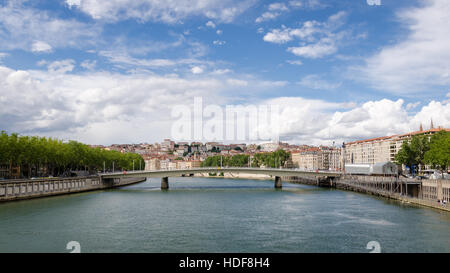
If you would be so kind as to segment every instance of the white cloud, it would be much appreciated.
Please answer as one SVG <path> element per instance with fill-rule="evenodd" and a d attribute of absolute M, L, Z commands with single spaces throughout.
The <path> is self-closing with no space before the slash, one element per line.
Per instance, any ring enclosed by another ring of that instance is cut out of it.
<path fill-rule="evenodd" d="M 48 44 L 44 42 L 40 41 L 35 41 L 32 45 L 31 51 L 36 52 L 43 52 L 47 53 L 52 51 L 52 47 Z"/>
<path fill-rule="evenodd" d="M 214 41 L 213 42 L 214 45 L 219 45 L 220 46 L 225 44 L 226 42 L 227 41 L 216 40 Z"/>
<path fill-rule="evenodd" d="M 109 124 L 120 124 L 124 122 L 133 123 L 131 127 L 143 127 L 138 132 L 150 137 L 149 132 L 154 131 L 154 125 L 165 120 L 165 130 L 162 134 L 170 135 L 170 117 L 166 114 L 173 105 L 186 102 L 195 96 L 204 96 L 206 100 L 216 100 L 216 93 L 227 87 L 227 83 L 212 79 L 184 79 L 172 76 L 159 76 L 147 73 L 125 75 L 117 73 L 103 72 L 92 72 L 78 75 L 64 72 L 70 71 L 72 62 L 66 60 L 50 63 L 48 71 L 22 71 L 0 66 L 0 117 L 0 127 L 11 132 L 49 133 L 61 137 L 70 137 L 94 143 L 100 139 L 107 138 L 111 141 L 116 137 L 103 135 L 111 129 L 101 132 Z M 126 137 L 126 131 L 122 131 L 119 137 Z M 92 138 L 85 139 L 87 131 Z"/>
<path fill-rule="evenodd" d="M 256 23 L 260 23 L 265 21 L 272 20 L 276 18 L 282 14 L 284 12 L 290 11 L 289 10 L 285 4 L 286 3 L 282 3 L 278 2 L 277 3 L 273 3 L 268 6 L 268 11 L 265 12 L 255 20 Z"/>
<path fill-rule="evenodd" d="M 287 60 L 286 62 L 292 65 L 303 65 L 303 62 L 300 60 Z"/>
<path fill-rule="evenodd" d="M 211 77 L 209 73 L 186 78 L 170 75 L 163 76 L 150 73 L 123 74 L 110 72 L 86 72 L 81 74 L 67 73 L 73 64 L 70 60 L 49 63 L 49 70 L 20 71 L 0 66 L 0 127 L 10 132 L 43 135 L 74 139 L 90 143 L 108 144 L 115 142 L 148 142 L 159 141 L 170 136 L 170 130 L 173 120 L 168 114 L 175 105 L 190 103 L 195 96 L 202 96 L 205 104 L 210 103 L 230 104 L 236 93 L 242 94 L 249 88 L 282 88 L 287 82 L 271 82 L 258 79 L 247 79 L 228 77 Z M 428 124 L 432 118 L 435 125 L 450 127 L 450 104 L 433 101 L 424 106 L 413 114 L 409 114 L 402 100 L 394 101 L 388 100 L 370 101 L 360 104 L 328 102 L 322 99 L 314 100 L 297 97 L 277 98 L 261 101 L 251 101 L 258 105 L 280 104 L 282 121 L 281 128 L 282 138 L 293 142 L 311 144 L 327 144 L 333 141 L 339 142 L 406 132 L 418 129 L 420 123 Z"/>
<path fill-rule="evenodd" d="M 64 74 L 65 73 L 73 71 L 73 70 L 75 66 L 75 61 L 71 59 L 65 59 L 67 60 L 55 61 L 51 63 L 47 66 L 49 72 L 60 73 Z"/>
<path fill-rule="evenodd" d="M 0 5 L 0 48 L 10 50 L 19 49 L 36 52 L 48 52 L 54 48 L 63 48 L 67 47 L 76 48 L 82 48 L 93 44 L 93 39 L 98 37 L 98 33 L 100 32 L 100 28 L 95 24 L 88 25 L 72 19 L 61 19 L 52 17 L 45 11 L 24 7 L 20 1 L 10 1 L 5 5 Z"/>
<path fill-rule="evenodd" d="M 301 28 L 288 28 L 284 25 L 279 29 L 274 29 L 267 33 L 263 38 L 263 41 L 280 44 L 284 44 L 297 39 L 301 41 L 300 46 L 294 47 L 289 47 L 287 50 L 295 55 L 308 58 L 320 58 L 334 53 L 338 51 L 339 46 L 344 38 L 349 38 L 350 34 L 348 31 L 339 29 L 343 26 L 346 17 L 346 13 L 341 11 L 329 17 L 326 22 L 308 21 L 304 22 Z"/>
<path fill-rule="evenodd" d="M 289 47 L 288 50 L 290 52 L 297 56 L 301 56 L 303 57 L 315 59 L 316 58 L 320 58 L 334 53 L 337 51 L 337 47 L 334 41 L 334 40 L 328 38 L 324 38 L 314 44 L 311 44 L 306 46 L 294 47 Z"/>
<path fill-rule="evenodd" d="M 192 66 L 193 64 L 212 65 L 211 63 L 206 61 L 202 61 L 196 58 L 170 59 L 150 59 L 136 58 L 131 56 L 126 52 L 118 50 L 111 51 L 101 51 L 97 54 L 106 58 L 110 62 L 114 64 L 120 68 L 126 68 L 133 69 L 137 67 L 140 68 L 149 68 L 154 69 L 171 68 L 181 66 Z M 191 55 L 203 55 L 199 52 L 195 52 Z M 200 50 L 201 46 L 197 49 Z"/>
<path fill-rule="evenodd" d="M 268 10 L 273 11 L 287 11 L 289 10 L 285 4 L 280 2 L 276 2 L 278 3 L 273 3 L 269 5 Z"/>
<path fill-rule="evenodd" d="M 224 32 L 221 30 L 217 30 L 216 33 L 218 35 L 220 35 Z"/>
<path fill-rule="evenodd" d="M 397 19 L 408 27 L 408 35 L 400 41 L 393 45 L 385 46 L 378 53 L 367 59 L 365 67 L 355 67 L 354 71 L 362 71 L 362 73 L 357 73 L 357 78 L 363 78 L 375 88 L 380 90 L 393 92 L 397 94 L 411 94 L 425 91 L 432 92 L 434 87 L 450 86 L 450 80 L 450 28 L 450 2 L 446 0 L 426 0 L 421 7 L 416 7 L 403 10 L 397 14 Z"/>
<path fill-rule="evenodd" d="M 199 74 L 203 73 L 204 70 L 202 70 L 204 69 L 198 66 L 195 66 L 191 68 L 191 72 L 194 74 Z"/>
<path fill-rule="evenodd" d="M 212 77 L 210 73 L 188 75 L 184 78 L 174 75 L 159 75 L 147 72 L 140 72 L 125 74 L 104 71 L 98 72 L 93 71 L 75 72 L 73 60 L 64 60 L 49 63 L 45 62 L 40 63 L 47 66 L 49 70 L 38 70 L 22 71 L 0 66 L 0 122 L 0 129 L 31 135 L 43 135 L 74 139 L 90 143 L 112 143 L 116 142 L 157 141 L 170 136 L 170 129 L 174 119 L 167 115 L 175 105 L 193 103 L 193 97 L 202 96 L 205 104 L 214 103 L 226 104 L 235 99 L 235 94 L 241 94 L 254 89 L 270 89 L 284 84 L 280 82 L 270 82 L 255 78 L 251 79 L 235 78 L 229 75 L 230 70 L 214 71 L 216 76 Z"/>
<path fill-rule="evenodd" d="M 288 3 L 280 2 L 276 2 L 269 5 L 267 11 L 260 16 L 256 18 L 255 23 L 259 23 L 275 19 L 284 14 L 292 10 L 301 8 L 308 9 L 315 9 L 324 8 L 328 6 L 324 4 L 317 0 L 298 0 L 296 1 L 289 1 Z"/>
<path fill-rule="evenodd" d="M 81 0 L 66 0 L 66 4 L 70 7 L 68 8 L 72 8 L 74 6 L 79 6 L 81 4 Z"/>
<path fill-rule="evenodd" d="M 79 65 L 82 67 L 88 70 L 94 70 L 95 66 L 96 68 L 97 62 L 96 60 L 85 60 Z"/>
<path fill-rule="evenodd" d="M 211 74 L 216 75 L 222 75 L 233 72 L 229 69 L 216 69 L 218 70 L 213 70 L 215 71 L 211 72 Z"/>
<path fill-rule="evenodd" d="M 232 86 L 248 86 L 248 82 L 244 80 L 236 79 L 227 79 L 227 83 L 231 85 Z"/>
<path fill-rule="evenodd" d="M 215 26 L 214 22 L 210 21 L 209 20 L 206 24 L 206 26 L 212 28 L 216 28 L 216 24 Z"/>
<path fill-rule="evenodd" d="M 328 5 L 324 3 L 320 0 L 291 0 L 293 1 L 289 1 L 289 5 L 294 8 L 317 9 L 320 9 L 328 7 Z"/>
<path fill-rule="evenodd" d="M 273 43 L 282 44 L 293 40 L 294 38 L 294 33 L 291 32 L 294 31 L 284 26 L 283 25 L 281 29 L 275 29 L 270 32 L 267 33 L 263 38 L 264 41 Z"/>
<path fill-rule="evenodd" d="M 276 18 L 282 14 L 278 12 L 265 12 L 260 16 L 255 19 L 256 24 L 257 23 L 260 23 L 265 21 L 272 20 Z"/>
<path fill-rule="evenodd" d="M 115 21 L 129 19 L 136 19 L 140 21 L 150 21 L 168 23 L 177 23 L 192 16 L 201 16 L 223 22 L 231 22 L 236 17 L 252 6 L 257 1 L 253 0 L 233 1 L 235 0 L 210 0 L 192 1 L 188 0 L 170 1 L 136 0 L 112 0 L 108 1 L 86 0 L 79 0 L 75 5 L 73 0 L 66 0 L 66 3 L 81 10 L 95 19 L 102 20 Z"/>
<path fill-rule="evenodd" d="M 301 98 L 276 98 L 262 103 L 279 105 L 281 110 L 281 126 L 280 131 L 282 139 L 288 140 L 299 143 L 312 144 L 330 144 L 334 141 L 338 143 L 396 134 L 400 134 L 418 130 L 421 123 L 428 124 L 432 118 L 435 125 L 450 128 L 450 103 L 445 104 L 434 101 L 423 107 L 415 114 L 408 113 L 403 100 L 392 101 L 387 99 L 376 101 L 370 101 L 357 105 L 327 102 L 322 100 L 313 100 Z"/>
<path fill-rule="evenodd" d="M 413 103 L 408 103 L 406 106 L 406 110 L 410 110 L 414 109 L 422 103 L 420 102 L 417 102 Z"/>
<path fill-rule="evenodd" d="M 304 77 L 303 77 L 300 82 L 297 83 L 300 85 L 309 88 L 319 90 L 330 90 L 335 89 L 341 86 L 341 83 L 331 83 L 321 79 L 320 76 L 316 75 L 308 75 Z"/>
<path fill-rule="evenodd" d="M 10 54 L 6 53 L 0 52 L 0 64 L 2 60 L 2 59 L 9 55 Z"/>

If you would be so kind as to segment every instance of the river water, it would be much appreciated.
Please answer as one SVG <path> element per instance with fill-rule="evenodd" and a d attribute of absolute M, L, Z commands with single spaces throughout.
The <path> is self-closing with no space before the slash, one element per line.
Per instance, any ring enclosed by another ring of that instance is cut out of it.
<path fill-rule="evenodd" d="M 75 241 L 80 244 L 81 252 L 320 252 L 370 252 L 366 247 L 369 241 L 378 241 L 382 252 L 450 252 L 450 213 L 409 205 L 356 193 L 303 185 L 284 183 L 282 190 L 274 189 L 273 181 L 224 179 L 218 178 L 180 178 L 169 178 L 170 190 L 160 191 L 160 179 L 149 179 L 143 183 L 116 189 L 0 204 L 0 252 L 70 252 L 65 248 L 68 242 Z"/>

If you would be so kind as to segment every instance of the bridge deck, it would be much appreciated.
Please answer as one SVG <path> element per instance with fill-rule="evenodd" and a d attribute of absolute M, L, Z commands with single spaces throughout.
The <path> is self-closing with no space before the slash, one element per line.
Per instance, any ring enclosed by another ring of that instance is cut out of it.
<path fill-rule="evenodd" d="M 246 168 L 228 167 L 224 168 L 212 167 L 206 168 L 181 169 L 171 170 L 166 170 L 144 171 L 120 172 L 100 174 L 103 178 L 137 177 L 168 177 L 201 173 L 218 173 L 222 172 L 227 173 L 236 173 L 259 174 L 275 176 L 315 176 L 340 177 L 342 173 L 336 172 L 311 172 L 292 169 L 259 168 Z"/>

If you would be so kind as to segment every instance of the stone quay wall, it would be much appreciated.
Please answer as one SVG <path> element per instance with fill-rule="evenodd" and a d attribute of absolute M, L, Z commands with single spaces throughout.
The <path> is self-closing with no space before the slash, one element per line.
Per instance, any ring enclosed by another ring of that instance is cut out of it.
<path fill-rule="evenodd" d="M 89 177 L 57 178 L 38 179 L 16 180 L 10 180 L 0 181 L 0 202 L 19 200 L 51 196 L 66 194 L 75 193 L 119 187 L 141 182 L 147 180 L 144 178 L 132 178 L 118 179 L 103 181 L 100 176 L 91 176 Z"/>

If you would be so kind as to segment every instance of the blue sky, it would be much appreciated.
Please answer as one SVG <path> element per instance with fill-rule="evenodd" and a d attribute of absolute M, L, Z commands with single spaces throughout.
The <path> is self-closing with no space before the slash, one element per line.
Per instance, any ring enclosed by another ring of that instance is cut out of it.
<path fill-rule="evenodd" d="M 343 0 L 337 1 L 315 0 L 274 1 L 240 0 L 159 1 L 155 0 L 96 1 L 92 0 L 12 1 L 2 0 L 0 4 L 0 87 L 0 128 L 6 131 L 74 139 L 90 143 L 107 144 L 121 142 L 154 142 L 170 136 L 170 109 L 181 103 L 193 103 L 193 96 L 202 96 L 206 103 L 256 105 L 274 103 L 283 106 L 281 136 L 283 140 L 309 144 L 329 144 L 333 141 L 345 141 L 417 130 L 421 122 L 427 127 L 431 119 L 438 125 L 450 128 L 450 4 L 444 0 L 381 0 L 379 5 L 369 5 L 367 0 Z"/>

